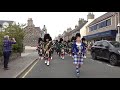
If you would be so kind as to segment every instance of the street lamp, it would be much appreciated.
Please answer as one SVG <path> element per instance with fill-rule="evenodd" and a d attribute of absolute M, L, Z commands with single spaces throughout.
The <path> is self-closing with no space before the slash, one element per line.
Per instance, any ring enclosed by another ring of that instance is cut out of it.
<path fill-rule="evenodd" d="M 118 32 L 117 36 L 116 41 L 120 42 L 120 12 L 116 12 L 118 13 L 118 25 L 117 26 Z"/>
<path fill-rule="evenodd" d="M 118 33 L 117 38 L 119 39 L 117 39 L 119 43 L 120 41 L 120 24 L 119 22 L 117 26 L 118 28 Z"/>

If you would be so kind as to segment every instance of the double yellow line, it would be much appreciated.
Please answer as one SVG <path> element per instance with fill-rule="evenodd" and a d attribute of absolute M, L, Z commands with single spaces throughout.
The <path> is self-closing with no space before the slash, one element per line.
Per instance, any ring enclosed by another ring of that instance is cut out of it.
<path fill-rule="evenodd" d="M 22 78 L 25 78 L 34 67 L 38 62 L 40 60 L 37 60 L 31 67 L 25 74 Z"/>

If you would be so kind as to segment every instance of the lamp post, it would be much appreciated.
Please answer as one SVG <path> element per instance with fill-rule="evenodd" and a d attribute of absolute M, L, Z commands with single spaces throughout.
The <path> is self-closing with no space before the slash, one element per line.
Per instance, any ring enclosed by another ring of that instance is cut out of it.
<path fill-rule="evenodd" d="M 118 12 L 118 23 L 117 27 L 118 31 L 117 37 L 117 41 L 120 42 L 120 12 Z"/>
<path fill-rule="evenodd" d="M 119 39 L 117 39 L 119 43 L 120 41 L 120 24 L 119 22 L 117 26 L 118 28 L 118 33 L 117 38 Z"/>

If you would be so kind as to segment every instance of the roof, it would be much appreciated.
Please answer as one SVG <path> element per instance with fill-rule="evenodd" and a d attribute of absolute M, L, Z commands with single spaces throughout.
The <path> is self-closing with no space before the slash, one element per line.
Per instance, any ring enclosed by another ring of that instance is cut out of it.
<path fill-rule="evenodd" d="M 116 12 L 108 12 L 106 13 L 101 16 L 97 18 L 92 22 L 87 26 L 90 26 L 101 21 L 110 17 L 116 14 Z"/>
<path fill-rule="evenodd" d="M 6 23 L 12 24 L 14 21 L 2 20 L 0 20 L 0 25 L 3 25 L 3 23 L 8 22 Z"/>
<path fill-rule="evenodd" d="M 41 31 L 40 27 L 35 27 L 35 29 L 39 31 L 40 33 Z"/>
<path fill-rule="evenodd" d="M 81 24 L 76 28 L 69 33 L 73 33 L 78 31 L 89 21 L 85 21 L 85 22 Z"/>

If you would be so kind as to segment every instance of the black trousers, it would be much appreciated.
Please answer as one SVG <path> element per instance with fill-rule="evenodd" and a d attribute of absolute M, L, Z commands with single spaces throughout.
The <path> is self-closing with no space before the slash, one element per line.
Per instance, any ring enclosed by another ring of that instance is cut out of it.
<path fill-rule="evenodd" d="M 8 68 L 8 64 L 11 53 L 11 51 L 5 51 L 7 52 L 3 52 L 4 58 L 4 68 Z"/>

